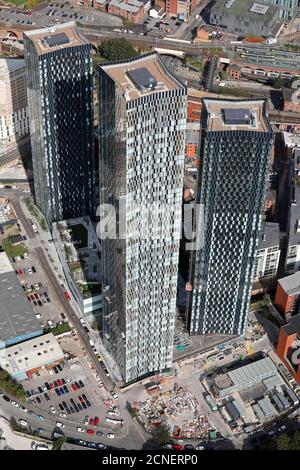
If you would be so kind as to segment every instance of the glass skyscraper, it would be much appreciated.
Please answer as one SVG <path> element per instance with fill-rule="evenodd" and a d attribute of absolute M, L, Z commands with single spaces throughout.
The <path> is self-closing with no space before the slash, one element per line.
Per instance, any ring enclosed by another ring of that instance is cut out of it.
<path fill-rule="evenodd" d="M 191 290 L 188 297 L 187 317 L 190 334 L 205 334 L 216 333 L 236 335 L 244 333 L 247 322 L 251 288 L 254 271 L 256 254 L 261 226 L 263 204 L 268 174 L 269 157 L 272 144 L 273 134 L 268 119 L 265 100 L 234 100 L 203 99 L 201 130 L 201 152 L 197 188 L 198 219 L 196 224 L 197 246 L 191 255 L 190 278 Z"/>
<path fill-rule="evenodd" d="M 93 87 L 91 45 L 78 34 L 73 21 L 52 27 L 24 32 L 24 42 L 30 124 L 30 129 L 36 202 L 43 212 L 49 224 L 55 221 L 87 215 L 95 216 L 94 192 L 95 182 L 95 170 L 93 150 Z"/>
<path fill-rule="evenodd" d="M 99 68 L 100 193 L 100 202 L 116 208 L 117 228 L 123 227 L 123 235 L 118 234 L 115 239 L 111 236 L 102 241 L 103 293 L 103 340 L 106 347 L 111 353 L 119 366 L 125 383 L 129 383 L 155 372 L 168 370 L 172 367 L 174 327 L 175 323 L 179 249 L 181 229 L 181 209 L 184 168 L 187 92 L 186 87 L 166 69 L 159 56 L 152 53 L 135 59 L 104 65 Z M 107 215 L 108 225 L 111 219 Z"/>

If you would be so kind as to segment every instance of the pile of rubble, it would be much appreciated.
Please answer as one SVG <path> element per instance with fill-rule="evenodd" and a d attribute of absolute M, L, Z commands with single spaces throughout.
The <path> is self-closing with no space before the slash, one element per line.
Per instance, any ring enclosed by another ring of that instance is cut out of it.
<path fill-rule="evenodd" d="M 173 433 L 179 432 L 180 436 L 184 436 L 188 438 L 206 437 L 212 428 L 206 416 L 198 414 L 199 403 L 191 392 L 181 387 L 175 387 L 175 389 L 162 392 L 154 398 L 149 398 L 144 402 L 140 402 L 138 408 L 136 402 L 135 409 L 139 420 L 145 429 L 149 432 L 153 431 L 154 427 L 158 425 L 170 425 L 174 426 Z M 185 415 L 188 415 L 186 420 L 182 422 L 180 418 Z M 177 420 L 179 425 L 174 425 L 174 420 Z"/>

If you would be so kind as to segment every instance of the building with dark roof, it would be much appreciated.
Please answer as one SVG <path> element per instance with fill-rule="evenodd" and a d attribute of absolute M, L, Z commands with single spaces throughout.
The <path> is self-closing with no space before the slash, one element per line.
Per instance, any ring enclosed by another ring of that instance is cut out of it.
<path fill-rule="evenodd" d="M 95 200 L 94 196 L 95 178 L 93 123 L 93 85 L 92 46 L 78 32 L 73 21 L 51 27 L 24 32 L 24 52 L 27 74 L 28 103 L 30 120 L 30 128 L 36 202 L 44 214 L 50 227 L 52 222 L 88 215 L 95 218 Z"/>
<path fill-rule="evenodd" d="M 189 281 L 192 286 L 187 307 L 188 326 L 191 334 L 205 334 L 214 333 L 240 335 L 244 333 L 246 327 L 250 300 L 250 294 L 261 227 L 263 206 L 273 134 L 268 118 L 265 100 L 239 100 L 204 98 L 203 102 L 200 144 L 200 162 L 197 183 L 196 203 L 202 208 L 201 221 L 196 228 L 198 244 L 197 249 L 191 252 L 191 262 L 189 276 Z"/>
<path fill-rule="evenodd" d="M 296 382 L 300 385 L 300 356 L 299 352 L 300 342 L 300 314 L 297 314 L 289 319 L 287 324 L 281 327 L 278 341 L 276 349 L 276 353 L 283 362 L 288 369 L 292 374 Z"/>
<path fill-rule="evenodd" d="M 23 291 L 13 268 L 10 263 L 6 253 L 2 252 L 0 254 L 0 349 L 6 348 L 13 345 L 27 340 L 43 334 L 43 330 L 35 316 L 34 312 Z"/>

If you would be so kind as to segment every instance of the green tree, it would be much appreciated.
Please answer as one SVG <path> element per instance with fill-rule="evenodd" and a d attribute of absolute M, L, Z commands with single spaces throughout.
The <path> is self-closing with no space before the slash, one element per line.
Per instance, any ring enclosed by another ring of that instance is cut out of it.
<path fill-rule="evenodd" d="M 228 74 L 225 70 L 221 70 L 220 75 L 221 80 L 226 80 L 228 78 Z"/>
<path fill-rule="evenodd" d="M 63 437 L 60 437 L 53 442 L 53 446 L 52 450 L 61 450 L 61 448 L 65 441 L 65 437 L 61 436 Z"/>
<path fill-rule="evenodd" d="M 282 434 L 278 436 L 276 440 L 276 444 L 277 450 L 289 450 L 291 447 L 291 441 L 290 437 L 286 434 Z"/>
<path fill-rule="evenodd" d="M 282 78 L 278 77 L 279 78 L 275 78 L 272 83 L 273 88 L 278 89 L 280 89 L 284 87 L 285 86 L 285 82 Z"/>
<path fill-rule="evenodd" d="M 125 39 L 121 39 L 115 38 L 117 39 L 110 39 L 102 41 L 98 48 L 98 53 L 108 61 L 114 61 L 128 59 L 136 56 L 137 53 L 129 41 Z"/>
<path fill-rule="evenodd" d="M 157 427 L 155 431 L 153 433 L 153 441 L 160 446 L 162 446 L 168 442 L 169 442 L 171 438 L 171 434 L 169 426 L 164 425 L 160 425 L 162 426 Z"/>

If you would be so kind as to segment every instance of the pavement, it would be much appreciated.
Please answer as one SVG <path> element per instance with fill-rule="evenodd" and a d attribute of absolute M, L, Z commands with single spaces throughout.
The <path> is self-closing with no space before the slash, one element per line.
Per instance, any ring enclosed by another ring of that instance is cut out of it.
<path fill-rule="evenodd" d="M 1 439 L 5 439 L 5 445 L 9 447 L 10 449 L 15 450 L 34 450 L 33 446 L 38 443 L 36 439 L 31 437 L 27 437 L 20 435 L 14 433 L 11 428 L 8 422 L 4 417 L 0 416 L 0 435 L 2 431 Z M 48 446 L 50 451 L 53 444 L 49 443 Z"/>

